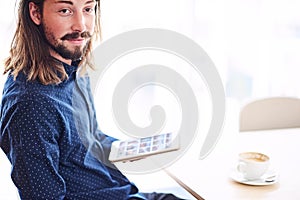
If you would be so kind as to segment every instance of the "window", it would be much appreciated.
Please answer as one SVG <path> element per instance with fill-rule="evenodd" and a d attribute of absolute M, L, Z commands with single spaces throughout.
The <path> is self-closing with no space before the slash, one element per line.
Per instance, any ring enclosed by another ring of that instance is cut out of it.
<path fill-rule="evenodd" d="M 107 39 L 122 32 L 139 28 L 161 28 L 173 30 L 188 36 L 199 44 L 208 54 L 214 62 L 222 78 L 227 96 L 236 100 L 241 103 L 250 99 L 271 96 L 300 96 L 300 88 L 298 90 L 300 69 L 300 56 L 298 56 L 300 49 L 300 2 L 296 0 L 224 0 L 153 0 L 149 1 L 143 0 L 131 0 L 127 1 L 115 0 L 108 1 L 102 1 L 101 9 L 103 29 L 103 40 Z M 8 54 L 9 47 L 15 28 L 15 1 L 3 1 L 0 14 L 0 23 L 1 27 L 0 36 L 2 47 L 0 51 L 0 59 L 3 60 Z M 1 89 L 5 78 L 1 76 L 0 87 Z M 4 69 L 1 64 L 1 72 Z"/>

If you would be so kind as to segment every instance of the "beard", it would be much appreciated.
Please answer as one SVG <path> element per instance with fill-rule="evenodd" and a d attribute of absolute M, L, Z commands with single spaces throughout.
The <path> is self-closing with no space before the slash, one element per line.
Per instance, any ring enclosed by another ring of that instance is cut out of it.
<path fill-rule="evenodd" d="M 82 33 L 76 32 L 64 35 L 60 40 L 63 41 L 73 39 L 82 38 L 89 39 L 83 47 L 77 46 L 76 46 L 72 49 L 69 48 L 62 43 L 64 42 L 60 42 L 59 39 L 55 38 L 53 31 L 48 28 L 44 23 L 41 24 L 42 32 L 46 41 L 52 50 L 58 54 L 65 59 L 69 59 L 73 61 L 75 61 L 79 60 L 84 56 L 86 55 L 88 47 L 91 45 L 91 34 L 88 32 L 84 32 Z"/>

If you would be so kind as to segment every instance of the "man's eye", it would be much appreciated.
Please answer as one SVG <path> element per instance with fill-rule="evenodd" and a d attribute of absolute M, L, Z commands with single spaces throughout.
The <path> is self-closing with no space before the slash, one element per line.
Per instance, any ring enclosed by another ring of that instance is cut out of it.
<path fill-rule="evenodd" d="M 85 12 L 91 13 L 94 12 L 95 9 L 92 7 L 88 7 L 90 8 L 85 8 Z"/>
<path fill-rule="evenodd" d="M 59 12 L 62 14 L 66 15 L 71 14 L 71 11 L 68 9 L 61 9 Z"/>

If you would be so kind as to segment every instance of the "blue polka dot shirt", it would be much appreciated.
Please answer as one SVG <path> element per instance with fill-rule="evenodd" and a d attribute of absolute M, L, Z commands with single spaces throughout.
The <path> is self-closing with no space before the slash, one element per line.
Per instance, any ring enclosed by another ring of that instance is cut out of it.
<path fill-rule="evenodd" d="M 21 199 L 31 200 L 36 199 L 47 199 L 98 200 L 123 200 L 135 195 L 139 190 L 118 170 L 107 160 L 111 144 L 115 139 L 104 134 L 98 129 L 88 76 L 79 75 L 76 67 L 63 64 L 68 75 L 68 79 L 56 85 L 43 85 L 36 81 L 27 81 L 25 74 L 19 74 L 16 80 L 9 75 L 5 84 L 1 103 L 0 140 L 0 146 L 6 154 L 12 165 L 11 177 L 18 189 Z"/>

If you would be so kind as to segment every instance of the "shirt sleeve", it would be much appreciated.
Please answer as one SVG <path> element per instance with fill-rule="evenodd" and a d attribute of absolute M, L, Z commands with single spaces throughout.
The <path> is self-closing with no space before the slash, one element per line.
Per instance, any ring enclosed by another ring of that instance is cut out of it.
<path fill-rule="evenodd" d="M 86 108 L 85 109 L 90 111 L 89 115 L 91 116 L 89 123 L 91 123 L 93 128 L 89 134 L 84 136 L 89 137 L 88 141 L 91 143 L 89 143 L 87 148 L 92 154 L 95 157 L 100 161 L 107 166 L 112 168 L 116 168 L 116 166 L 114 165 L 108 160 L 110 151 L 111 151 L 111 146 L 113 141 L 118 140 L 106 134 L 105 134 L 100 130 L 98 125 L 95 107 L 93 95 L 91 90 L 90 79 L 88 75 L 87 73 L 85 76 L 77 78 L 77 86 L 83 95 L 83 97 L 88 104 Z M 78 118 L 81 120 L 76 124 L 82 123 L 82 118 Z M 87 134 L 87 132 L 84 133 Z"/>
<path fill-rule="evenodd" d="M 116 169 L 116 166 L 109 161 L 109 156 L 111 149 L 112 142 L 116 140 L 116 139 L 103 133 L 99 130 L 97 130 L 95 136 L 95 138 L 93 142 L 89 147 L 89 150 L 95 158 L 96 158 L 108 167 Z"/>
<path fill-rule="evenodd" d="M 59 158 L 59 149 L 58 142 L 60 129 L 59 129 L 60 125 L 51 105 L 41 101 L 22 101 L 12 107 L 5 117 L 5 128 L 3 134 L 7 141 L 3 141 L 8 146 L 9 152 L 8 151 L 9 158 L 12 164 L 12 180 L 18 188 L 21 199 L 54 199 L 58 200 L 64 198 L 66 190 L 65 183 L 63 179 L 58 172 Z"/>

